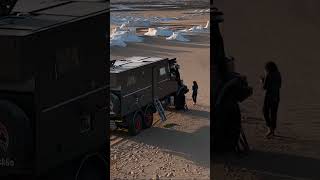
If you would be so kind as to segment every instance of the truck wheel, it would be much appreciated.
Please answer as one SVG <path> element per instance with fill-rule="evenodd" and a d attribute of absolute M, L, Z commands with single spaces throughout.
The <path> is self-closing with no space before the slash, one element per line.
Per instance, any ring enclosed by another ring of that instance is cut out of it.
<path fill-rule="evenodd" d="M 153 117 L 154 109 L 152 105 L 151 105 L 147 106 L 147 107 L 144 112 L 143 124 L 143 128 L 150 128 L 153 124 Z"/>
<path fill-rule="evenodd" d="M 102 151 L 101 151 L 84 155 L 83 156 L 69 161 L 65 161 L 64 163 L 57 167 L 53 169 L 52 169 L 46 174 L 40 177 L 27 179 L 22 179 L 25 180 L 104 180 L 108 179 L 108 173 L 109 171 L 108 166 L 108 162 L 106 150 Z"/>
<path fill-rule="evenodd" d="M 32 139 L 32 133 L 30 120 L 22 109 L 13 103 L 5 100 L 0 100 L 0 158 L 15 158 L 15 161 L 20 162 L 20 164 L 14 166 L 17 168 L 22 168 L 18 166 L 20 166 L 29 161 L 30 161 L 32 143 L 31 145 Z M 16 163 L 13 160 L 12 165 Z"/>
<path fill-rule="evenodd" d="M 107 171 L 108 169 L 108 165 L 105 159 L 99 154 L 95 154 L 93 155 L 87 156 L 81 161 L 80 166 L 77 172 L 75 180 L 104 180 L 108 179 Z"/>
<path fill-rule="evenodd" d="M 129 134 L 133 136 L 137 135 L 138 134 L 139 134 L 142 129 L 143 120 L 142 116 L 140 112 L 136 111 L 134 114 L 133 119 L 132 117 L 129 123 Z"/>

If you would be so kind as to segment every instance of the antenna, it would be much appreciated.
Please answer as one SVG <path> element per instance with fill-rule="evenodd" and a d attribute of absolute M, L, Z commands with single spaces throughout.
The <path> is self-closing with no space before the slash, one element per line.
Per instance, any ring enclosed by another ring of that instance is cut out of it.
<path fill-rule="evenodd" d="M 17 0 L 0 0 L 0 17 L 9 15 L 17 2 Z"/>

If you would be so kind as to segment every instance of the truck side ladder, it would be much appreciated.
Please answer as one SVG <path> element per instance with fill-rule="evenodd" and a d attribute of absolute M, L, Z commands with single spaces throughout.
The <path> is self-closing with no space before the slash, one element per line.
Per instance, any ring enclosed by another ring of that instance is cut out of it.
<path fill-rule="evenodd" d="M 154 105 L 157 111 L 158 112 L 161 119 L 163 121 L 167 120 L 167 118 L 165 114 L 164 108 L 163 108 L 162 104 L 158 98 L 154 98 Z"/>

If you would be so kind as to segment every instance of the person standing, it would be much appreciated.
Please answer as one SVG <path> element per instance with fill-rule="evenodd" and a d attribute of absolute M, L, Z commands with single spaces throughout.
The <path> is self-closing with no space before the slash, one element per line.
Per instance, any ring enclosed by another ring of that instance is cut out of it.
<path fill-rule="evenodd" d="M 196 81 L 193 81 L 192 92 L 193 90 L 192 94 L 193 104 L 195 105 L 197 102 L 198 86 L 198 85 Z"/>
<path fill-rule="evenodd" d="M 261 77 L 261 81 L 263 84 L 263 88 L 265 91 L 265 95 L 263 109 L 263 113 L 266 124 L 268 128 L 268 132 L 266 133 L 266 137 L 274 136 L 276 127 L 277 125 L 277 116 L 278 108 L 280 100 L 280 91 L 282 80 L 281 75 L 276 64 L 274 62 L 270 61 L 266 63 L 265 68 L 265 73 L 264 77 Z"/>
<path fill-rule="evenodd" d="M 189 92 L 189 90 L 186 85 L 183 84 L 183 80 L 179 80 L 181 81 L 178 81 L 178 87 L 175 99 L 175 106 L 177 110 L 188 110 L 186 103 L 185 94 Z"/>

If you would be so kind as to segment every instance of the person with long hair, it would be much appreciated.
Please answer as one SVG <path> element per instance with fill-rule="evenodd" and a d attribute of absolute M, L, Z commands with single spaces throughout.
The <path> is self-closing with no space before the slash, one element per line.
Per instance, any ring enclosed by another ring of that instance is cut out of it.
<path fill-rule="evenodd" d="M 281 75 L 276 64 L 274 62 L 270 61 L 265 64 L 265 73 L 264 77 L 261 77 L 261 81 L 263 84 L 263 88 L 265 91 L 265 95 L 263 109 L 263 113 L 266 124 L 268 128 L 268 133 L 267 131 L 266 137 L 274 136 L 275 134 L 275 130 L 277 126 L 277 116 L 278 108 L 280 100 L 280 91 L 282 80 Z"/>
<path fill-rule="evenodd" d="M 193 104 L 195 105 L 197 102 L 198 86 L 198 85 L 196 81 L 193 81 L 192 92 L 193 90 L 192 94 Z"/>

